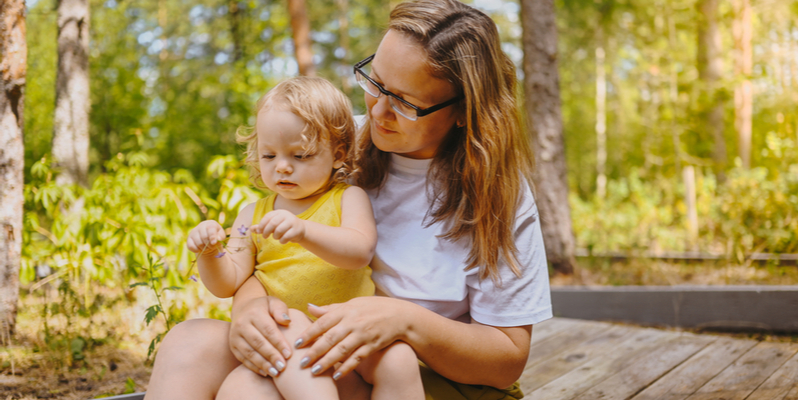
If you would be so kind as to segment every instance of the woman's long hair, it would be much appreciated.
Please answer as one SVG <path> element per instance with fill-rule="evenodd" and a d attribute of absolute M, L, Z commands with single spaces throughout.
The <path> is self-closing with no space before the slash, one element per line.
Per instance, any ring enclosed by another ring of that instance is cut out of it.
<path fill-rule="evenodd" d="M 487 15 L 455 0 L 423 0 L 400 4 L 391 12 L 389 28 L 417 42 L 427 54 L 429 72 L 435 77 L 452 82 L 465 97 L 458 105 L 466 123 L 463 127 L 454 126 L 438 149 L 429 172 L 433 201 L 428 213 L 429 223 L 444 222 L 450 229 L 442 236 L 452 242 L 466 237 L 472 242 L 465 270 L 479 267 L 481 279 L 489 277 L 499 283 L 499 265 L 502 258 L 518 277 L 520 272 L 514 235 L 516 211 L 525 192 L 532 189 L 533 156 L 528 143 L 521 131 L 516 100 L 516 69 L 512 61 L 502 52 L 496 25 Z M 357 184 L 365 188 L 379 188 L 386 179 L 390 155 L 376 148 L 371 139 L 371 123 L 365 123 L 359 136 Z"/>

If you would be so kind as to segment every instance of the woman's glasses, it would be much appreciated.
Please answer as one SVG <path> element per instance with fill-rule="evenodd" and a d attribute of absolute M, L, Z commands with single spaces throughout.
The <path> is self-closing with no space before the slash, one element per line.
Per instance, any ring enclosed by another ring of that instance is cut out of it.
<path fill-rule="evenodd" d="M 359 85 L 370 95 L 377 98 L 383 94 L 388 96 L 390 106 L 396 112 L 402 116 L 412 121 L 416 121 L 420 117 L 427 115 L 456 103 L 465 97 L 460 95 L 443 103 L 426 108 L 421 108 L 416 106 L 401 98 L 397 95 L 385 89 L 378 83 L 368 76 L 370 75 L 362 69 L 373 60 L 374 54 L 357 63 L 354 67 L 354 74 Z"/>

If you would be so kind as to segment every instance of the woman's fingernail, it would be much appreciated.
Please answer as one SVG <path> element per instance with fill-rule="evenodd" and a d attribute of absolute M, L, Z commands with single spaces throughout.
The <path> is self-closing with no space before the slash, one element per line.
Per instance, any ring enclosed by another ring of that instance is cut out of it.
<path fill-rule="evenodd" d="M 335 372 L 333 376 L 333 380 L 338 380 L 341 376 L 342 374 L 339 372 Z"/>
<path fill-rule="evenodd" d="M 270 367 L 269 370 L 269 375 L 273 377 L 276 377 L 278 375 L 279 371 L 273 367 Z"/>
<path fill-rule="evenodd" d="M 322 366 L 318 364 L 311 369 L 312 374 L 316 375 L 320 373 L 322 369 Z"/>
<path fill-rule="evenodd" d="M 308 303 L 308 306 L 311 307 L 319 308 L 320 307 L 316 305 L 311 303 Z"/>
<path fill-rule="evenodd" d="M 266 376 L 266 374 L 263 370 L 259 369 L 259 374 L 263 376 Z"/>
<path fill-rule="evenodd" d="M 298 338 L 295 342 L 294 344 L 295 348 L 300 348 L 304 342 L 303 338 Z"/>
<path fill-rule="evenodd" d="M 291 319 L 288 314 L 284 313 L 282 316 L 284 320 L 289 321 L 291 321 Z"/>
<path fill-rule="evenodd" d="M 301 369 L 302 368 L 306 367 L 309 363 L 310 361 L 310 357 L 305 357 L 301 360 L 300 365 Z"/>
<path fill-rule="evenodd" d="M 278 371 L 283 371 L 285 367 L 285 364 L 281 361 L 277 361 L 275 365 L 276 365 Z"/>
<path fill-rule="evenodd" d="M 290 359 L 291 354 L 290 350 L 286 349 L 285 348 L 282 352 L 283 356 L 288 359 L 289 357 Z"/>

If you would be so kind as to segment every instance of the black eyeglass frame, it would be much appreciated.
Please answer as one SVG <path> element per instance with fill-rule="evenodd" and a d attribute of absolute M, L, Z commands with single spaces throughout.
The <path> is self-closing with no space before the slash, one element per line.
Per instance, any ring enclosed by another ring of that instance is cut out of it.
<path fill-rule="evenodd" d="M 381 94 L 392 97 L 407 106 L 415 110 L 417 118 L 426 116 L 434 112 L 454 104 L 464 99 L 464 94 L 458 96 L 445 102 L 423 109 L 403 99 L 397 95 L 387 90 L 381 85 L 367 75 L 361 68 L 373 60 L 375 53 L 354 65 L 354 74 L 359 74 L 366 79 L 376 87 L 377 87 Z"/>

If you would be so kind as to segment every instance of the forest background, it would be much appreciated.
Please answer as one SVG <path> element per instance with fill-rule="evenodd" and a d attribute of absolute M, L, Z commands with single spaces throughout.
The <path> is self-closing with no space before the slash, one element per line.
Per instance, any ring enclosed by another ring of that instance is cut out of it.
<path fill-rule="evenodd" d="M 253 110 L 256 99 L 278 81 L 300 72 L 294 53 L 291 19 L 285 3 L 265 0 L 91 0 L 89 60 L 91 92 L 89 174 L 86 186 L 57 184 L 52 158 L 57 60 L 56 0 L 27 0 L 28 67 L 24 117 L 25 195 L 19 334 L 13 345 L 5 335 L 2 371 L 44 364 L 57 369 L 90 371 L 102 379 L 109 364 L 94 365 L 85 357 L 106 344 L 131 350 L 144 341 L 142 357 L 171 325 L 191 316 L 228 319 L 229 303 L 214 299 L 194 279 L 193 256 L 185 247 L 186 232 L 202 220 L 215 218 L 228 228 L 240 208 L 262 196 L 248 181 L 234 131 L 255 122 Z M 561 107 L 572 223 L 577 248 L 589 254 L 691 252 L 720 255 L 725 265 L 738 267 L 746 281 L 797 284 L 797 268 L 750 262 L 751 253 L 797 253 L 798 153 L 797 114 L 797 0 L 752 0 L 752 72 L 740 72 L 735 64 L 734 1 L 721 0 L 717 7 L 720 74 L 712 95 L 708 95 L 699 48 L 703 13 L 695 0 L 556 0 Z M 374 0 L 306 1 L 315 73 L 332 81 L 352 99 L 357 114 L 365 112 L 363 94 L 352 77 L 352 65 L 375 51 L 393 3 Z M 505 52 L 517 63 L 522 81 L 523 45 L 518 1 L 475 0 L 471 3 L 489 13 L 499 26 Z M 752 134 L 750 158 L 743 163 L 738 150 L 734 88 L 745 80 L 752 84 Z M 639 270 L 635 283 L 647 283 L 655 263 L 621 268 Z M 716 126 L 709 126 L 709 113 L 717 106 L 723 118 Z M 611 268 L 609 263 L 578 265 L 577 275 L 590 268 Z M 696 204 L 686 196 L 689 176 Z M 632 282 L 603 280 L 607 285 Z"/>

